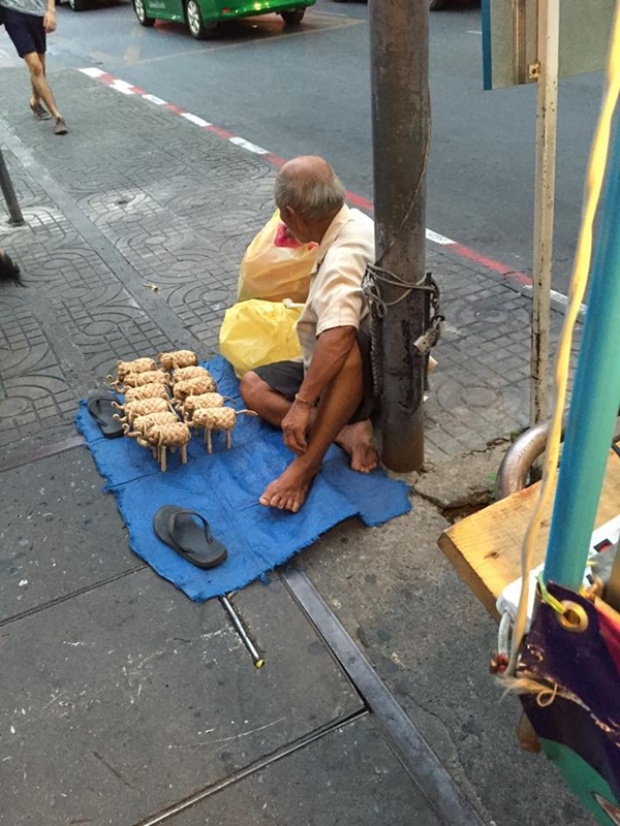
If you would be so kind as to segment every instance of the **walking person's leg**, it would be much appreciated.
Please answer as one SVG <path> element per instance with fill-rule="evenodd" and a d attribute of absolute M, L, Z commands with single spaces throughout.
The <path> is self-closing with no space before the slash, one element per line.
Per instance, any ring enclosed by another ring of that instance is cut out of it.
<path fill-rule="evenodd" d="M 36 31 L 34 37 L 35 42 L 41 45 L 36 50 L 42 70 L 42 74 L 43 86 L 38 91 L 55 120 L 54 134 L 63 135 L 69 132 L 62 116 L 57 110 L 54 98 L 46 78 L 46 64 L 45 60 L 46 46 L 46 36 L 56 30 L 56 19 L 55 14 L 56 8 L 56 0 L 47 0 L 47 8 L 43 18 L 37 18 L 37 22 Z M 44 97 L 40 92 L 46 90 L 48 97 Z M 50 101 L 57 114 L 51 109 L 48 100 Z"/>
<path fill-rule="evenodd" d="M 31 80 L 32 92 L 30 103 L 30 108 L 39 120 L 48 120 L 53 116 L 43 107 L 40 95 Z M 38 55 L 41 63 L 44 77 L 46 77 L 46 58 L 45 53 Z"/>
<path fill-rule="evenodd" d="M 25 62 L 30 75 L 30 78 L 33 91 L 33 97 L 31 102 L 42 101 L 45 106 L 55 121 L 63 117 L 58 109 L 51 89 L 47 81 L 45 73 L 45 59 L 43 55 L 33 52 L 22 56 Z"/>
<path fill-rule="evenodd" d="M 68 131 L 61 114 L 57 107 L 53 94 L 46 77 L 46 36 L 48 32 L 54 31 L 56 27 L 54 10 L 50 8 L 51 0 L 46 13 L 41 17 L 5 8 L 5 28 L 19 55 L 24 61 L 29 73 L 32 90 L 30 107 L 37 118 L 41 120 L 47 119 L 42 102 L 56 122 L 54 133 L 63 135 Z"/>

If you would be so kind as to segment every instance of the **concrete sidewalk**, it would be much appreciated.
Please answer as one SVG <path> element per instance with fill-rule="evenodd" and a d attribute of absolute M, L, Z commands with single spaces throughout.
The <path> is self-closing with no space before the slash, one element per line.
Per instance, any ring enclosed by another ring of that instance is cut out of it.
<path fill-rule="evenodd" d="M 427 474 L 410 514 L 374 530 L 348 521 L 295 560 L 317 601 L 304 608 L 295 576 L 274 576 L 268 586 L 254 585 L 237 595 L 239 608 L 268 661 L 256 672 L 217 601 L 196 607 L 132 555 L 113 498 L 100 493 L 101 481 L 72 424 L 79 399 L 113 370 L 117 358 L 188 346 L 205 359 L 216 352 L 218 330 L 225 308 L 234 302 L 239 263 L 248 242 L 271 214 L 275 169 L 265 159 L 139 97 L 124 95 L 74 70 L 59 71 L 52 81 L 68 112 L 71 134 L 61 139 L 30 116 L 24 69 L 3 69 L 0 141 L 27 223 L 23 228 L 0 225 L 0 242 L 23 267 L 24 287 L 0 284 L 0 483 L 5 515 L 0 533 L 0 636 L 3 665 L 0 678 L 0 782 L 5 793 L 0 824 L 235 824 L 466 824 L 592 824 L 545 759 L 520 755 L 513 734 L 517 703 L 501 698 L 486 670 L 496 628 L 435 547 L 447 517 L 432 501 L 433 473 Z M 440 286 L 447 320 L 426 410 L 428 467 L 452 468 L 456 500 L 472 488 L 484 494 L 487 475 L 496 471 L 508 436 L 528 424 L 529 298 L 494 274 L 434 245 L 428 245 L 428 264 Z M 422 749 L 396 747 L 388 729 L 395 702 L 409 719 L 399 729 Z M 377 683 L 342 662 L 319 615 L 356 662 L 373 665 Z M 553 313 L 552 334 L 557 338 L 562 318 Z"/>

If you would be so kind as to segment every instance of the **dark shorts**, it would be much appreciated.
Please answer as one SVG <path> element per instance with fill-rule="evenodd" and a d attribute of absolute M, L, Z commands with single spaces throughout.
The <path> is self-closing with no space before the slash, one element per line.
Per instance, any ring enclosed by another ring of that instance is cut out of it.
<path fill-rule="evenodd" d="M 288 361 L 283 361 L 255 368 L 254 372 L 274 390 L 292 402 L 304 379 L 304 368 L 302 362 Z M 363 397 L 357 410 L 351 418 L 349 423 L 354 423 L 371 418 L 377 403 L 373 390 L 371 354 L 371 341 L 369 328 L 364 325 L 357 332 L 356 338 L 362 358 L 363 380 Z"/>
<path fill-rule="evenodd" d="M 21 58 L 30 53 L 44 54 L 46 50 L 46 35 L 43 24 L 43 17 L 17 11 L 13 9 L 4 8 L 4 24 L 7 32 Z"/>

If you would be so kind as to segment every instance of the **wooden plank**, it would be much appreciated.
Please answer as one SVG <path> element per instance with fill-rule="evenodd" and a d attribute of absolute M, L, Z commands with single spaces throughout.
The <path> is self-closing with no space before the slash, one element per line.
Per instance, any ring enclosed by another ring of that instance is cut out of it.
<path fill-rule="evenodd" d="M 505 586 L 521 576 L 521 550 L 523 539 L 539 493 L 539 482 L 459 521 L 443 532 L 438 541 L 439 546 L 465 582 L 495 619 L 500 619 L 495 607 L 497 598 Z M 614 451 L 610 451 L 607 468 L 595 524 L 597 528 L 620 513 L 620 458 Z M 532 568 L 544 561 L 550 526 L 552 506 L 543 516 L 543 521 L 535 550 Z"/>

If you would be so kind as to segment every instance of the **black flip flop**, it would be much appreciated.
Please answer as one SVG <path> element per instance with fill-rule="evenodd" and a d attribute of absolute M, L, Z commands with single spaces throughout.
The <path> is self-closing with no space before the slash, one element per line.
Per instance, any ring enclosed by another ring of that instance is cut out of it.
<path fill-rule="evenodd" d="M 154 530 L 159 539 L 196 567 L 203 569 L 213 568 L 224 562 L 227 557 L 227 551 L 222 544 L 211 535 L 208 522 L 198 512 L 168 505 L 159 509 L 154 516 Z"/>
<path fill-rule="evenodd" d="M 98 425 L 104 437 L 111 439 L 123 436 L 124 433 L 121 422 L 112 417 L 120 412 L 111 403 L 119 399 L 113 391 L 105 389 L 98 389 L 90 392 L 87 398 L 87 410 Z"/>

